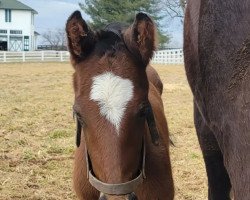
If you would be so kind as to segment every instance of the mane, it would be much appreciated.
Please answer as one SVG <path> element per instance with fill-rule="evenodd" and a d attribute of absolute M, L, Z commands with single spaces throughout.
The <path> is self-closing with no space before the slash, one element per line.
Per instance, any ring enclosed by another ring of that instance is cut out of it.
<path fill-rule="evenodd" d="M 97 31 L 98 42 L 96 45 L 95 49 L 98 56 L 102 56 L 107 53 L 107 52 L 112 54 L 113 53 L 116 51 L 120 50 L 121 46 L 124 46 L 124 43 L 122 37 L 122 30 L 123 30 L 128 27 L 127 25 L 120 23 L 116 23 L 118 22 L 109 24 L 106 26 L 101 30 Z"/>

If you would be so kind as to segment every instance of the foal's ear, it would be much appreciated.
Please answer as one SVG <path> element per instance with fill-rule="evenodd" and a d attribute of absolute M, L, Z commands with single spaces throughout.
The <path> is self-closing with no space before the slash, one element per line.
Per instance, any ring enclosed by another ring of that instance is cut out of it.
<path fill-rule="evenodd" d="M 94 47 L 96 40 L 94 32 L 90 29 L 85 21 L 82 17 L 80 11 L 75 11 L 69 18 L 66 24 L 66 30 L 68 42 L 68 47 L 71 54 L 73 60 L 76 62 L 80 61 L 80 60 L 88 55 Z"/>
<path fill-rule="evenodd" d="M 130 49 L 136 56 L 140 56 L 142 61 L 145 65 L 147 65 L 152 57 L 155 49 L 156 49 L 156 41 L 155 37 L 156 33 L 156 29 L 154 23 L 150 17 L 147 14 L 143 13 L 138 13 L 136 16 L 134 23 L 126 30 L 124 34 L 124 38 L 126 43 Z"/>

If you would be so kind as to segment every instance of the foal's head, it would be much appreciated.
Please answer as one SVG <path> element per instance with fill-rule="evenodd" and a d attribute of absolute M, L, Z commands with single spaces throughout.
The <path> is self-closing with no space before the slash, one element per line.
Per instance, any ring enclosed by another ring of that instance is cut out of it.
<path fill-rule="evenodd" d="M 127 27 L 117 23 L 111 24 L 104 29 L 97 32 L 92 31 L 85 21 L 82 18 L 80 12 L 75 11 L 68 20 L 66 28 L 68 39 L 69 50 L 71 55 L 71 61 L 75 71 L 73 78 L 75 97 L 75 102 L 74 109 L 82 121 L 82 138 L 84 136 L 94 176 L 102 182 L 110 184 L 117 184 L 127 182 L 137 177 L 141 170 L 142 160 L 143 138 L 147 131 L 147 127 L 145 121 L 145 110 L 148 104 L 148 81 L 146 73 L 146 67 L 153 54 L 155 47 L 155 28 L 151 19 L 145 14 L 141 13 L 137 14 L 133 24 Z M 83 139 L 81 145 L 85 145 Z"/>

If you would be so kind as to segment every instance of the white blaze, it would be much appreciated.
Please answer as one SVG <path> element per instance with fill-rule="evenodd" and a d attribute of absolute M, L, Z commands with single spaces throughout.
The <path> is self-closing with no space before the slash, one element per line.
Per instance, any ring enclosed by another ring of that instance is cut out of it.
<path fill-rule="evenodd" d="M 105 72 L 105 73 L 97 76 L 93 78 L 93 81 L 90 94 L 90 99 L 97 102 L 99 106 L 101 115 L 105 117 L 108 120 L 114 125 L 116 129 L 118 134 L 119 134 L 120 125 L 128 103 L 132 98 L 133 96 L 133 89 L 134 87 L 132 83 L 129 79 L 124 79 L 118 76 L 117 76 L 110 72 Z"/>

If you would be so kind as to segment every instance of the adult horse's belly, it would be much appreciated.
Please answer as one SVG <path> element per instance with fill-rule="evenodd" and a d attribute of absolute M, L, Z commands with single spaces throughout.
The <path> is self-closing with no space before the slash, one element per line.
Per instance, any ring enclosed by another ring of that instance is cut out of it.
<path fill-rule="evenodd" d="M 184 42 L 185 64 L 187 77 L 197 105 L 204 117 L 209 122 L 219 122 L 221 126 L 227 122 L 226 115 L 235 118 L 235 114 L 245 116 L 244 112 L 249 112 L 250 87 L 250 22 L 250 2 L 245 0 L 235 1 L 231 3 L 214 1 L 196 1 L 188 1 L 186 12 Z"/>

